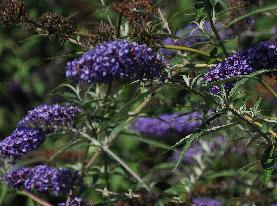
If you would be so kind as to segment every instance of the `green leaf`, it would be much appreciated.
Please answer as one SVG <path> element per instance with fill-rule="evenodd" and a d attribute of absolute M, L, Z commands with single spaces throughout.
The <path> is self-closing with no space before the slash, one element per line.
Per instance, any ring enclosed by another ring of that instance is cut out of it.
<path fill-rule="evenodd" d="M 195 3 L 195 7 L 196 9 L 200 9 L 204 8 L 205 4 L 204 0 L 196 0 Z"/>
<path fill-rule="evenodd" d="M 148 91 L 142 94 L 138 94 L 135 98 L 132 99 L 123 106 L 111 119 L 111 121 L 116 121 L 116 119 L 125 115 L 126 115 L 127 112 L 136 105 L 142 103 L 152 94 L 158 90 L 158 87 L 153 87 Z M 137 105 L 136 107 L 138 107 Z"/>
<path fill-rule="evenodd" d="M 252 109 L 252 110 L 255 116 L 256 115 L 259 113 L 259 108 L 262 100 L 260 97 L 259 99 L 254 105 Z"/>
<path fill-rule="evenodd" d="M 36 205 L 32 199 L 28 198 L 27 201 L 26 205 L 29 206 L 36 206 Z"/>
<path fill-rule="evenodd" d="M 178 165 L 179 166 L 183 159 L 187 151 L 193 142 L 197 140 L 200 136 L 203 133 L 197 133 L 193 135 L 191 135 L 191 136 L 186 142 L 179 157 L 174 169 L 173 170 L 173 171 L 177 169 Z"/>
<path fill-rule="evenodd" d="M 277 10 L 277 5 L 273 5 L 266 7 L 257 9 L 246 14 L 235 19 L 229 23 L 226 27 L 229 27 L 249 17 L 250 16 L 251 16 L 261 13 L 273 10 Z"/>
<path fill-rule="evenodd" d="M 215 58 L 218 52 L 218 48 L 216 47 L 210 51 L 210 58 Z"/>
<path fill-rule="evenodd" d="M 238 175 L 238 172 L 236 170 L 230 169 L 229 170 L 225 170 L 216 172 L 207 173 L 205 176 L 205 178 L 209 179 L 207 180 L 212 180 L 217 178 L 226 177 L 233 177 Z"/>
<path fill-rule="evenodd" d="M 264 152 L 264 153 L 261 160 L 261 164 L 264 169 L 268 169 L 273 168 L 275 163 L 275 159 L 274 150 L 275 150 L 274 145 L 270 145 Z"/>
<path fill-rule="evenodd" d="M 239 81 L 238 81 L 234 86 L 229 93 L 228 99 L 229 98 L 236 94 L 241 86 L 245 84 L 248 80 L 249 79 L 243 79 Z"/>
<path fill-rule="evenodd" d="M 4 201 L 8 192 L 8 188 L 6 184 L 2 184 L 1 182 L 0 186 L 1 190 L 0 188 L 0 202 L 1 206 Z"/>
<path fill-rule="evenodd" d="M 239 169 L 239 172 L 242 177 L 243 177 L 250 173 L 251 171 L 252 170 L 257 166 L 258 162 L 259 161 L 255 161 L 255 162 L 250 163 Z"/>
<path fill-rule="evenodd" d="M 265 151 L 263 155 L 261 160 L 261 164 L 264 170 L 263 171 L 263 181 L 265 185 L 269 185 L 268 184 L 271 178 L 272 173 L 274 169 L 275 160 L 274 149 L 274 145 L 270 145 Z"/>
<path fill-rule="evenodd" d="M 267 186 L 271 178 L 274 168 L 270 168 L 272 169 L 267 169 L 263 170 L 263 181 L 266 186 Z"/>
<path fill-rule="evenodd" d="M 169 148 L 170 150 L 170 146 L 167 145 L 163 143 L 149 139 L 144 138 L 135 134 L 128 134 L 128 136 L 126 136 L 126 137 L 142 142 L 154 147 L 155 147 L 168 150 Z"/>

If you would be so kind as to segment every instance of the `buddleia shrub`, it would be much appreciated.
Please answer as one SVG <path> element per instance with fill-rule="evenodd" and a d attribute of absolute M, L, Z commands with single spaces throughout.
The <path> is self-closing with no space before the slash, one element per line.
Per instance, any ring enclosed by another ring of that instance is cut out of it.
<path fill-rule="evenodd" d="M 59 57 L 65 61 L 64 66 L 58 69 L 63 71 L 63 83 L 56 86 L 47 96 L 48 101 L 35 106 L 21 116 L 10 135 L 1 139 L 0 146 L 2 192 L 0 196 L 1 205 L 15 205 L 21 194 L 28 200 L 19 205 L 70 206 L 111 205 L 184 205 L 207 206 L 234 205 L 273 205 L 276 201 L 276 109 L 277 44 L 274 32 L 275 25 L 267 22 L 276 20 L 277 5 L 261 1 L 188 1 L 184 6 L 182 1 L 176 1 L 176 6 L 168 2 L 146 0 L 134 1 L 99 1 L 98 11 L 94 14 L 97 20 L 92 28 L 81 22 L 74 22 L 72 16 L 65 16 L 51 10 L 32 17 L 22 1 L 6 0 L 0 4 L 0 21 L 2 26 L 23 28 L 29 32 L 54 41 L 60 46 L 75 45 L 78 54 Z M 188 13 L 189 18 L 181 18 L 180 13 Z M 13 200 L 9 200 L 9 193 L 15 194 Z M 262 24 L 268 25 L 265 33 Z"/>

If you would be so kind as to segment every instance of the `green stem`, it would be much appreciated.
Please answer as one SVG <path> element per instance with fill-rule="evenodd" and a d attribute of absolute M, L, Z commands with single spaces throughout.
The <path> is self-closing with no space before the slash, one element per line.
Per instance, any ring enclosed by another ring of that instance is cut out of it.
<path fill-rule="evenodd" d="M 256 131 L 267 140 L 271 139 L 269 138 L 271 137 L 266 135 L 268 134 L 264 134 L 260 129 L 264 126 L 261 123 L 257 122 L 251 117 L 244 115 L 240 115 L 239 112 L 232 108 L 226 108 L 229 110 L 231 109 L 233 114 L 235 114 L 241 120 L 243 120 L 243 122 L 247 123 L 250 127 Z M 211 97 L 206 95 L 208 94 L 202 94 L 204 93 L 195 90 L 191 88 L 185 84 L 181 81 L 177 80 L 179 84 L 183 86 L 183 87 L 189 91 L 190 91 L 196 94 L 205 99 L 210 99 L 212 103 L 217 104 L 215 105 L 220 106 L 220 104 L 212 98 L 209 98 Z M 271 136 L 272 137 L 276 139 L 277 139 L 277 133 L 274 131 L 270 129 L 269 132 Z"/>
<path fill-rule="evenodd" d="M 253 119 L 249 117 L 243 116 L 237 112 L 237 111 L 232 108 L 228 107 L 228 110 L 231 112 L 237 117 L 245 123 L 251 128 L 263 137 L 270 143 L 271 143 L 271 141 L 269 137 L 259 129 L 257 125 L 253 123 L 254 120 Z"/>
<path fill-rule="evenodd" d="M 119 136 L 120 132 L 122 129 L 122 125 L 126 125 L 132 121 L 136 116 L 137 115 L 134 115 L 130 117 L 124 122 L 116 128 L 113 130 L 108 139 L 107 144 L 108 146 Z M 156 88 L 155 88 L 152 93 L 148 95 L 140 105 L 135 109 L 134 113 L 137 114 L 146 106 L 154 95 L 155 93 Z M 102 152 L 101 148 L 99 148 L 94 154 L 88 162 L 85 167 L 86 169 L 90 168 L 98 158 Z"/>
<path fill-rule="evenodd" d="M 160 16 L 165 28 L 166 28 L 169 34 L 171 34 L 172 33 L 169 27 L 169 25 L 162 12 L 160 8 L 158 8 L 158 11 Z"/>
<path fill-rule="evenodd" d="M 207 13 L 208 19 L 210 23 L 211 28 L 215 35 L 222 50 L 226 58 L 228 57 L 228 53 L 218 32 L 214 24 L 211 10 L 212 9 L 212 5 L 210 4 L 209 0 L 205 0 L 205 9 Z"/>
<path fill-rule="evenodd" d="M 115 160 L 128 172 L 137 180 L 143 185 L 143 187 L 149 191 L 150 191 L 150 187 L 145 184 L 141 177 L 130 168 L 124 161 L 106 146 L 105 147 L 104 145 L 103 150 Z"/>
<path fill-rule="evenodd" d="M 104 152 L 103 151 L 104 165 L 104 171 L 105 181 L 106 187 L 109 191 L 110 186 L 109 188 L 109 180 L 108 165 L 108 158 L 106 153 Z"/>
<path fill-rule="evenodd" d="M 171 45 L 158 45 L 158 47 L 163 48 L 174 50 L 177 50 L 182 51 L 195 53 L 200 54 L 206 56 L 208 56 L 209 58 L 210 54 L 208 53 L 203 51 L 188 47 L 181 46 Z"/>
<path fill-rule="evenodd" d="M 122 21 L 122 14 L 119 14 L 118 22 L 117 26 L 116 35 L 118 37 L 120 37 L 120 29 Z"/>

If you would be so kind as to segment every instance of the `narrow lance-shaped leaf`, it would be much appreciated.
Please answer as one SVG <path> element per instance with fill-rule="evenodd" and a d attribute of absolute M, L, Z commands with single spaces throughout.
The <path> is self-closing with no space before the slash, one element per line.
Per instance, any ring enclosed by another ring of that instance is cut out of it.
<path fill-rule="evenodd" d="M 261 160 L 261 164 L 264 170 L 263 171 L 263 180 L 265 185 L 269 185 L 268 184 L 271 178 L 272 173 L 274 169 L 275 160 L 276 160 L 275 156 L 274 151 L 275 150 L 274 145 L 270 145 L 265 151 L 263 155 Z"/>

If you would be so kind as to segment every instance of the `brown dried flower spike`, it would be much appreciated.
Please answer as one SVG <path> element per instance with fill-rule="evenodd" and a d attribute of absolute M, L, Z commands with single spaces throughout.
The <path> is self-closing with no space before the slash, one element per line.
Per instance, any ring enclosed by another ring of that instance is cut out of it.
<path fill-rule="evenodd" d="M 66 18 L 61 15 L 56 13 L 46 12 L 39 18 L 38 19 L 36 23 L 38 24 L 40 30 L 42 30 L 41 32 L 45 34 L 45 33 L 49 35 L 51 39 L 52 38 L 55 38 L 61 41 L 64 41 L 73 35 L 74 31 L 74 29 L 73 22 L 72 22 Z"/>
<path fill-rule="evenodd" d="M 117 2 L 112 4 L 112 8 L 119 13 L 125 17 L 132 23 L 142 23 L 144 24 L 150 21 L 151 21 L 153 13 L 155 13 L 153 8 L 151 4 L 151 0 L 123 0 L 119 2 Z"/>
<path fill-rule="evenodd" d="M 115 32 L 114 30 L 109 24 L 100 22 L 101 23 L 94 28 L 93 29 L 93 30 L 83 33 L 80 34 L 81 38 L 80 40 L 82 44 L 86 46 L 86 47 L 90 47 L 94 46 L 99 43 L 106 41 L 111 40 L 115 38 Z"/>
<path fill-rule="evenodd" d="M 100 43 L 104 41 L 110 40 L 115 38 L 115 32 L 114 30 L 109 24 L 105 23 L 101 23 L 95 28 L 95 32 L 93 32 L 92 37 L 92 44 L 96 45 L 94 44 Z"/>
<path fill-rule="evenodd" d="M 19 0 L 4 0 L 0 5 L 0 22 L 2 25 L 7 27 L 15 25 L 19 23 L 23 23 L 26 19 L 27 17 L 25 7 L 23 3 Z"/>

